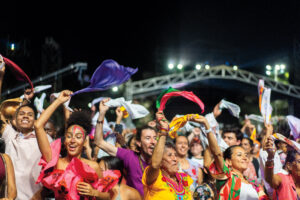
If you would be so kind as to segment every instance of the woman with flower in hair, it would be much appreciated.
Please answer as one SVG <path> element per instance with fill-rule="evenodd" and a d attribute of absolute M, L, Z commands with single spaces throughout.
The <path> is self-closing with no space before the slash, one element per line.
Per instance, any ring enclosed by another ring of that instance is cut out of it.
<path fill-rule="evenodd" d="M 44 187 L 54 191 L 55 199 L 81 200 L 82 199 L 110 199 L 113 195 L 111 188 L 113 188 L 118 182 L 121 172 L 102 174 L 99 166 L 97 162 L 82 158 L 81 155 L 87 135 L 91 129 L 91 117 L 89 113 L 82 111 L 76 111 L 71 114 L 66 124 L 64 139 L 58 139 L 50 144 L 47 139 L 47 135 L 44 129 L 44 125 L 49 119 L 53 113 L 58 107 L 71 98 L 72 91 L 65 90 L 61 92 L 58 98 L 43 112 L 38 120 L 34 123 L 38 143 L 42 156 L 40 163 L 42 166 L 42 170 L 38 178 L 37 183 L 42 183 Z M 61 150 L 62 146 L 65 150 L 65 156 Z"/>
<path fill-rule="evenodd" d="M 151 164 L 145 169 L 142 180 L 144 187 L 144 200 L 159 200 L 164 199 L 173 200 L 171 199 L 192 200 L 192 194 L 190 190 L 190 185 L 194 182 L 187 174 L 183 173 L 179 173 L 178 162 L 176 154 L 176 150 L 174 144 L 167 141 L 168 129 L 169 126 L 167 121 L 162 112 L 156 112 L 156 118 L 160 125 L 159 139 L 157 144 L 155 147 L 151 160 Z"/>

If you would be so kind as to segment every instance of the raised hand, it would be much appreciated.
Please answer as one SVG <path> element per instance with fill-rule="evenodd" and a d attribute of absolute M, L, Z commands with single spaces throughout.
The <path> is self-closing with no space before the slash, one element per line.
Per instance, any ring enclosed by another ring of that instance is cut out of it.
<path fill-rule="evenodd" d="M 160 129 L 167 130 L 165 131 L 169 130 L 169 124 L 162 111 L 158 111 L 156 114 L 156 120 L 158 123 L 160 127 Z"/>
<path fill-rule="evenodd" d="M 222 112 L 222 110 L 220 108 L 221 101 L 214 107 L 213 112 L 213 114 L 216 119 Z"/>
<path fill-rule="evenodd" d="M 34 96 L 34 90 L 32 89 L 26 89 L 24 92 L 24 98 L 30 102 L 30 101 Z"/>
<path fill-rule="evenodd" d="M 109 106 L 107 106 L 104 104 L 110 100 L 110 98 L 105 98 L 107 99 L 103 99 L 99 104 L 99 109 L 100 113 L 106 113 L 109 108 Z"/>
<path fill-rule="evenodd" d="M 266 129 L 267 135 L 272 135 L 273 133 L 273 128 L 272 124 L 265 124 L 267 123 L 264 124 Z"/>
<path fill-rule="evenodd" d="M 60 93 L 57 99 L 59 101 L 62 103 L 64 103 L 68 101 L 69 99 L 70 101 L 71 95 L 72 93 L 73 95 L 73 92 L 69 90 L 64 90 L 61 92 Z"/>
<path fill-rule="evenodd" d="M 122 119 L 123 117 L 123 111 L 121 111 L 120 107 L 117 107 L 115 111 L 117 116 L 117 119 Z"/>
<path fill-rule="evenodd" d="M 188 121 L 193 121 L 204 125 L 206 129 L 209 129 L 210 128 L 209 124 L 207 120 L 204 116 L 193 114 L 192 114 L 188 117 Z"/>

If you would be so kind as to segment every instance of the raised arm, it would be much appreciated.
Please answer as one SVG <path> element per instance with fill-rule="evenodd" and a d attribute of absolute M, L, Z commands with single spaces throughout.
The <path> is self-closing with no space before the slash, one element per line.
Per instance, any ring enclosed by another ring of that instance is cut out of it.
<path fill-rule="evenodd" d="M 111 99 L 105 99 L 99 103 L 99 116 L 97 120 L 97 123 L 95 133 L 95 138 L 94 140 L 95 146 L 103 150 L 107 153 L 112 156 L 116 156 L 117 152 L 117 147 L 105 141 L 103 137 L 103 126 L 105 115 L 109 107 L 104 104 L 110 100 Z M 95 149 L 95 152 L 99 151 L 97 150 L 99 149 Z"/>
<path fill-rule="evenodd" d="M 221 149 L 220 148 L 218 144 L 217 140 L 215 136 L 212 132 L 210 128 L 209 124 L 207 120 L 204 116 L 199 115 L 199 118 L 195 117 L 195 115 L 193 115 L 190 120 L 193 121 L 197 122 L 204 125 L 207 132 L 207 137 L 209 145 L 209 147 L 213 156 L 215 160 L 215 163 L 217 168 L 220 172 L 223 171 L 224 160 Z"/>
<path fill-rule="evenodd" d="M 23 105 L 30 104 L 34 96 L 34 89 L 28 88 L 30 89 L 25 89 L 24 94 L 24 98 L 22 104 Z"/>
<path fill-rule="evenodd" d="M 159 122 L 160 126 L 160 130 L 159 134 L 160 136 L 157 144 L 154 149 L 151 159 L 151 163 L 149 168 L 146 172 L 146 184 L 148 185 L 152 185 L 156 180 L 159 174 L 160 166 L 162 161 L 165 145 L 166 139 L 168 132 L 168 130 L 167 132 L 169 126 L 164 114 L 160 111 L 156 113 L 156 120 Z"/>
<path fill-rule="evenodd" d="M 269 136 L 268 138 L 265 138 L 265 143 L 264 145 L 265 149 L 268 153 L 267 162 L 266 160 L 264 172 L 265 172 L 265 180 L 269 183 L 271 187 L 275 189 L 279 187 L 282 181 L 280 176 L 275 174 L 274 173 L 274 159 L 275 151 L 273 139 Z M 267 135 L 270 135 L 271 132 L 273 132 L 273 128 L 272 125 L 265 125 L 267 130 Z"/>
<path fill-rule="evenodd" d="M 56 109 L 65 102 L 69 100 L 72 93 L 72 92 L 68 90 L 63 90 L 60 94 L 58 98 L 49 106 L 48 107 L 35 122 L 34 125 L 39 148 L 43 157 L 46 161 L 46 162 L 50 162 L 52 158 L 52 156 L 50 144 L 48 140 L 47 135 L 44 129 L 44 126 L 51 116 Z"/>
<path fill-rule="evenodd" d="M 0 70 L 0 101 L 1 99 L 2 89 L 2 85 L 4 77 L 5 71 L 5 64 L 2 56 L 0 56 L 0 66 L 3 65 L 3 66 Z"/>

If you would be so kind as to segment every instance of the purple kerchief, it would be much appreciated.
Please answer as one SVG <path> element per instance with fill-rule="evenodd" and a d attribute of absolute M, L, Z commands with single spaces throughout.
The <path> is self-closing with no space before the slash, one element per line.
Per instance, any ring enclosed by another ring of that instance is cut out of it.
<path fill-rule="evenodd" d="M 131 75 L 135 74 L 138 70 L 137 68 L 135 69 L 129 67 L 125 67 L 121 65 L 120 65 L 115 61 L 111 59 L 107 60 L 103 61 L 101 65 L 97 68 L 92 77 L 90 81 L 90 85 L 86 88 L 80 90 L 73 93 L 72 97 L 73 96 L 80 93 L 87 92 L 99 91 L 106 90 L 114 86 L 120 85 L 121 84 L 127 81 L 131 76 Z"/>

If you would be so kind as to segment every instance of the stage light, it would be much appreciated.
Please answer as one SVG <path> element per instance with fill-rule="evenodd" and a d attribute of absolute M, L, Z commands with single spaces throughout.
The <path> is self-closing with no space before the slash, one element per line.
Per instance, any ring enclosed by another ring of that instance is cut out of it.
<path fill-rule="evenodd" d="M 234 65 L 233 68 L 233 70 L 238 70 L 238 66 Z"/>
<path fill-rule="evenodd" d="M 174 64 L 170 63 L 169 65 L 168 63 L 168 68 L 171 69 L 175 68 L 174 67 Z"/>
<path fill-rule="evenodd" d="M 266 75 L 270 76 L 271 75 L 271 71 L 266 71 Z"/>
<path fill-rule="evenodd" d="M 280 70 L 280 65 L 275 65 L 275 70 L 278 70 L 276 71 Z"/>
<path fill-rule="evenodd" d="M 15 49 L 15 44 L 13 43 L 12 42 L 10 47 L 11 51 L 14 51 Z"/>
<path fill-rule="evenodd" d="M 287 78 L 288 80 L 289 76 L 289 72 L 285 72 L 284 74 L 285 78 Z"/>
<path fill-rule="evenodd" d="M 199 64 L 198 64 L 194 67 L 198 70 L 200 70 L 202 66 Z"/>
<path fill-rule="evenodd" d="M 205 69 L 208 69 L 206 70 L 210 69 L 210 65 L 205 65 Z"/>
<path fill-rule="evenodd" d="M 112 88 L 112 90 L 113 92 L 117 92 L 118 90 L 118 86 L 117 88 L 116 86 Z"/>
<path fill-rule="evenodd" d="M 281 64 L 280 67 L 281 70 L 285 70 L 286 66 L 283 64 Z"/>
<path fill-rule="evenodd" d="M 177 67 L 177 68 L 181 70 L 183 67 L 183 65 L 182 64 L 178 64 Z"/>
<path fill-rule="evenodd" d="M 270 65 L 266 65 L 266 69 L 268 70 L 272 70 L 272 67 Z"/>

